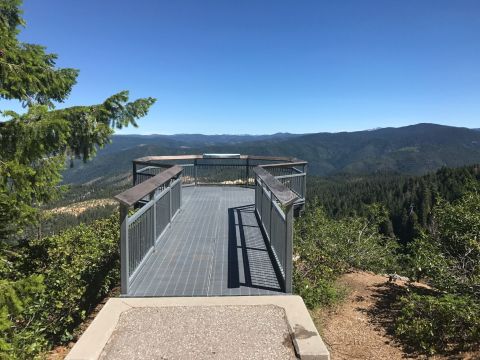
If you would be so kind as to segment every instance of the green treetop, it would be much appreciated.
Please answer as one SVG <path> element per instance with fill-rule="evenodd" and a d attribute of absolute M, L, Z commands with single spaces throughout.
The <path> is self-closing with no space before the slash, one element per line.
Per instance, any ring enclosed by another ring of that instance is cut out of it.
<path fill-rule="evenodd" d="M 68 159 L 81 158 L 85 161 L 95 155 L 96 149 L 107 144 L 114 130 L 131 125 L 137 127 L 136 119 L 146 115 L 155 98 L 144 98 L 129 102 L 128 91 L 123 91 L 110 97 L 100 104 L 74 107 L 56 110 L 54 104 L 65 100 L 76 82 L 79 70 L 56 67 L 57 54 L 47 53 L 44 46 L 24 43 L 18 40 L 19 29 L 25 24 L 21 16 L 21 0 L 0 0 L 0 98 L 19 100 L 26 109 L 26 113 L 20 114 L 10 111 L 2 111 L 5 120 L 0 123 L 0 240 L 6 240 L 8 236 L 21 231 L 25 225 L 35 221 L 38 206 L 52 200 L 59 194 L 61 177 L 60 173 Z"/>

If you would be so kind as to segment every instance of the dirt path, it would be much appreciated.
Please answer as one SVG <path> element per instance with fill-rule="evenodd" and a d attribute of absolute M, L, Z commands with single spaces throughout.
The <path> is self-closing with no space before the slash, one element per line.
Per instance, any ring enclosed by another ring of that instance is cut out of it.
<path fill-rule="evenodd" d="M 393 313 L 390 307 L 394 289 L 404 286 L 404 282 L 398 281 L 393 285 L 388 283 L 388 277 L 362 272 L 354 272 L 343 276 L 338 282 L 346 287 L 349 294 L 343 303 L 334 309 L 313 314 L 315 321 L 323 339 L 329 348 L 332 360 L 361 359 L 370 360 L 425 359 L 425 356 L 416 356 L 406 353 L 390 334 Z M 428 359 L 480 359 L 480 354 L 470 354 L 457 355 L 452 357 L 434 356 Z"/>

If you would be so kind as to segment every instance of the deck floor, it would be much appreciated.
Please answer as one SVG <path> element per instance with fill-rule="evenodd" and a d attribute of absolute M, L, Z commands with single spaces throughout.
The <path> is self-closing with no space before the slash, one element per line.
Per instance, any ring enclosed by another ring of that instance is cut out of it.
<path fill-rule="evenodd" d="M 182 188 L 182 208 L 160 239 L 155 250 L 141 269 L 131 285 L 128 296 L 138 297 L 147 296 L 211 296 L 244 295 L 275 295 L 282 294 L 280 283 L 254 212 L 254 189 L 229 186 L 199 186 Z"/>

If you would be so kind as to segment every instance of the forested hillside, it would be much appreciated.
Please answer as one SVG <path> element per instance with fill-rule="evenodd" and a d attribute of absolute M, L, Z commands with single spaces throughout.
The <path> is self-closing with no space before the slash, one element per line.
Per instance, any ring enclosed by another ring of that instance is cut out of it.
<path fill-rule="evenodd" d="M 199 154 L 207 152 L 294 156 L 309 162 L 309 171 L 311 175 L 362 174 L 391 173 L 413 175 L 419 175 L 434 171 L 442 167 L 456 167 L 480 162 L 480 132 L 470 129 L 428 124 L 419 124 L 400 128 L 387 128 L 368 131 L 308 134 L 304 135 L 280 134 L 268 136 L 227 136 L 183 135 L 163 136 L 159 135 L 143 136 L 114 136 L 111 143 L 99 152 L 98 156 L 87 164 L 77 163 L 75 167 L 66 171 L 63 176 L 66 183 L 83 183 L 104 175 L 110 176 L 131 171 L 131 159 L 148 155 L 183 154 L 194 153 Z"/>
<path fill-rule="evenodd" d="M 423 229 L 427 228 L 431 220 L 431 212 L 435 204 L 441 199 L 451 202 L 458 199 L 467 190 L 473 188 L 480 180 L 480 164 L 458 168 L 443 168 L 433 173 L 417 177 L 383 174 L 360 176 L 339 176 L 327 178 L 309 176 L 307 189 L 309 201 L 316 201 L 324 207 L 329 216 L 337 219 L 357 215 L 366 215 L 369 210 L 369 205 L 376 204 L 381 204 L 388 210 L 389 220 L 382 225 L 382 231 L 387 235 L 395 235 L 405 244 L 411 241 Z"/>
<path fill-rule="evenodd" d="M 480 166 L 471 166 L 457 169 L 442 169 L 435 173 L 420 177 L 375 176 L 322 179 L 310 179 L 308 187 L 310 196 L 305 213 L 296 223 L 294 244 L 297 257 L 295 265 L 296 290 L 312 308 L 321 305 L 326 306 L 342 301 L 344 289 L 337 286 L 337 279 L 350 271 L 365 270 L 381 274 L 390 274 L 391 282 L 384 284 L 386 290 L 378 298 L 375 307 L 387 309 L 373 314 L 376 325 L 380 324 L 399 342 L 410 355 L 443 353 L 445 357 L 454 354 L 460 358 L 461 351 L 471 351 L 475 360 L 480 354 Z M 422 284 L 408 282 L 405 287 L 395 286 L 396 272 Z"/>

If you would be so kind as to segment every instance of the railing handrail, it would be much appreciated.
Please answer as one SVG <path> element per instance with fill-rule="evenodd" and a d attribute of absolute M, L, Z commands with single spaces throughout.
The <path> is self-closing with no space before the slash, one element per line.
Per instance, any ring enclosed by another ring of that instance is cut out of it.
<path fill-rule="evenodd" d="M 116 199 L 116 200 L 127 206 L 132 206 L 140 200 L 149 195 L 157 189 L 166 183 L 180 174 L 183 170 L 182 166 L 175 165 L 163 171 L 149 179 L 113 197 Z"/>
<path fill-rule="evenodd" d="M 290 167 L 307 165 L 309 163 L 305 161 L 293 161 L 291 162 L 282 163 L 272 164 L 262 164 L 258 165 L 259 167 L 264 168 L 271 168 L 286 167 L 286 168 Z"/>
<path fill-rule="evenodd" d="M 226 156 L 222 158 L 221 154 L 215 154 L 218 155 L 214 158 L 202 155 L 197 155 L 193 154 L 191 155 L 177 155 L 147 156 L 139 158 L 132 161 L 135 163 L 149 163 L 153 161 L 185 160 L 194 160 L 207 159 L 211 160 L 220 159 L 232 159 L 255 160 L 280 161 L 284 161 L 286 163 L 290 163 L 307 164 L 307 162 L 304 162 L 294 157 L 280 156 L 273 156 L 241 155 L 239 157 L 235 158 L 230 157 L 231 154 L 225 154 Z"/>
<path fill-rule="evenodd" d="M 293 204 L 299 197 L 293 191 L 288 188 L 277 179 L 268 171 L 261 167 L 257 166 L 253 170 L 262 181 L 269 189 L 282 206 L 287 206 Z"/>

